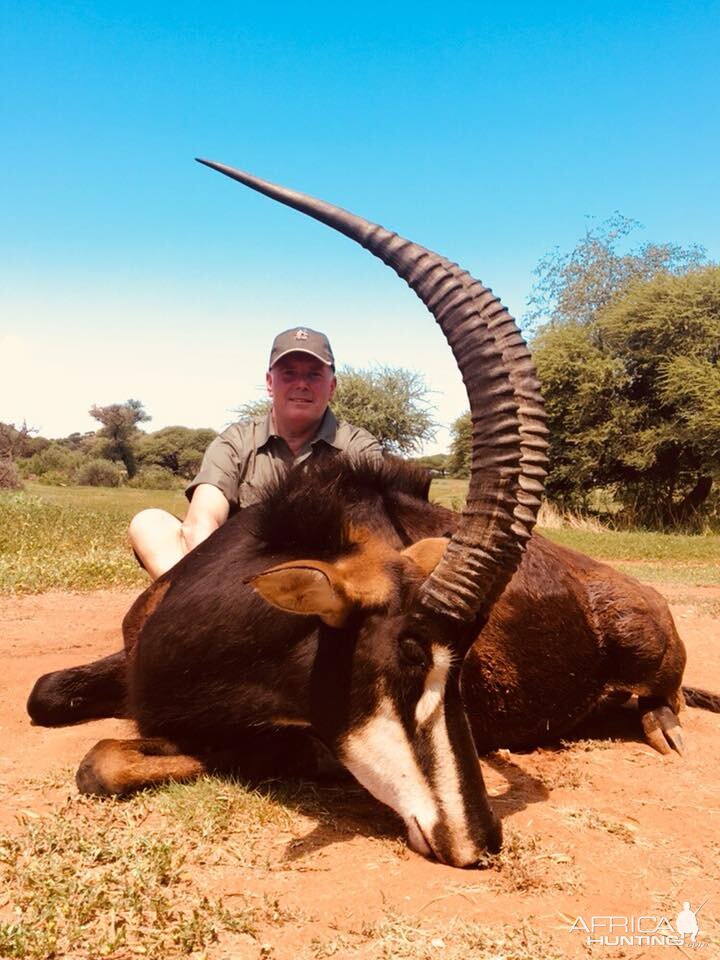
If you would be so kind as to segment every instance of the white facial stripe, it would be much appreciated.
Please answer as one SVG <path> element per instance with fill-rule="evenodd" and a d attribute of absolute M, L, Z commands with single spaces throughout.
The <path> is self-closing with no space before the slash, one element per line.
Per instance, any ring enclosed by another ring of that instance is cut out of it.
<path fill-rule="evenodd" d="M 389 698 L 383 697 L 377 712 L 357 731 L 350 734 L 341 746 L 340 759 L 355 777 L 379 800 L 389 806 L 402 816 L 408 825 L 412 824 L 411 837 L 418 832 L 412 821 L 416 817 L 426 832 L 431 832 L 439 818 L 437 806 L 427 782 L 415 759 L 412 748 L 398 714 Z"/>
<path fill-rule="evenodd" d="M 455 755 L 451 747 L 444 710 L 438 710 L 433 722 L 431 732 L 434 760 L 434 770 L 433 785 L 436 795 L 440 797 L 443 809 L 443 820 L 451 826 L 454 851 L 460 862 L 469 862 L 477 857 L 478 851 L 469 834 L 463 796 L 461 790 L 461 780 Z"/>
<path fill-rule="evenodd" d="M 353 775 L 378 799 L 399 813 L 407 825 L 410 843 L 415 850 L 426 855 L 432 852 L 428 847 L 426 838 L 432 842 L 433 831 L 439 822 L 445 823 L 452 838 L 452 862 L 469 863 L 478 857 L 479 851 L 470 836 L 457 759 L 451 746 L 443 704 L 446 681 L 452 654 L 445 648 L 433 644 L 433 665 L 416 710 L 417 725 L 424 724 L 423 739 L 429 738 L 433 756 L 432 785 L 422 771 L 415 757 L 413 746 L 391 700 L 386 696 L 381 699 L 377 712 L 358 730 L 348 734 L 337 756 Z"/>
<path fill-rule="evenodd" d="M 433 665 L 426 678 L 424 691 L 417 703 L 415 717 L 417 725 L 421 726 L 429 720 L 439 708 L 442 702 L 448 672 L 451 662 L 451 655 L 448 649 L 437 644 L 432 644 Z"/>
<path fill-rule="evenodd" d="M 434 764 L 433 782 L 432 786 L 442 805 L 444 821 L 450 825 L 456 854 L 461 860 L 470 861 L 477 852 L 468 832 L 465 808 L 460 785 L 461 779 L 455 755 L 451 747 L 443 705 L 447 676 L 453 657 L 446 647 L 432 644 L 433 665 L 426 678 L 425 689 L 416 707 L 416 721 L 419 726 L 427 723 L 432 741 Z"/>

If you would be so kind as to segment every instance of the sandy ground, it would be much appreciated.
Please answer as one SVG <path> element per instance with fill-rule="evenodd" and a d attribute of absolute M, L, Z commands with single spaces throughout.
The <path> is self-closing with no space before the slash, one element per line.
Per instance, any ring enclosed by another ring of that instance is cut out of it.
<path fill-rule="evenodd" d="M 589 955 L 603 957 L 720 956 L 720 716 L 691 708 L 682 717 L 690 748 L 687 758 L 660 757 L 641 741 L 633 717 L 628 717 L 610 740 L 593 738 L 523 754 L 499 753 L 482 760 L 487 783 L 502 816 L 511 856 L 503 870 L 462 871 L 429 862 L 406 850 L 396 819 L 356 788 L 344 795 L 337 787 L 326 795 L 338 813 L 332 825 L 312 823 L 312 817 L 299 810 L 299 828 L 294 835 L 268 838 L 270 868 L 216 871 L 211 881 L 218 893 L 229 896 L 239 889 L 271 894 L 289 909 L 306 913 L 309 919 L 291 929 L 268 930 L 268 946 L 248 945 L 247 952 L 211 952 L 212 957 L 331 955 L 310 950 L 311 941 L 327 943 L 349 931 L 392 914 L 451 930 L 454 917 L 495 927 L 520 926 L 551 936 L 567 957 L 585 956 L 584 934 L 567 929 L 576 917 L 666 915 L 674 920 L 686 899 L 694 908 L 704 900 L 697 948 L 592 946 Z M 130 725 L 111 719 L 63 729 L 32 727 L 23 706 L 34 681 L 41 673 L 90 660 L 120 648 L 120 620 L 136 594 L 128 591 L 101 591 L 83 595 L 56 593 L 0 600 L 0 732 L 0 829 L 12 829 L 17 813 L 28 808 L 41 812 L 57 801 L 57 790 L 48 786 L 48 773 L 61 771 L 65 792 L 74 789 L 70 770 L 100 737 L 127 735 Z M 685 682 L 720 692 L 720 588 L 659 587 L 669 600 L 689 656 Z M 434 949 L 442 957 L 444 943 L 436 938 Z"/>

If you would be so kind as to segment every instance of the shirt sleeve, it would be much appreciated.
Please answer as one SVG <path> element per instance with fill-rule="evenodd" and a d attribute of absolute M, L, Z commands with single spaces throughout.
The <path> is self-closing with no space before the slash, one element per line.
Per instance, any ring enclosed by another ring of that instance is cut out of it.
<path fill-rule="evenodd" d="M 200 470 L 185 491 L 186 499 L 191 500 L 195 489 L 198 485 L 206 483 L 218 487 L 233 508 L 238 506 L 238 492 L 246 458 L 242 443 L 241 431 L 235 426 L 230 428 L 211 442 L 204 455 Z"/>

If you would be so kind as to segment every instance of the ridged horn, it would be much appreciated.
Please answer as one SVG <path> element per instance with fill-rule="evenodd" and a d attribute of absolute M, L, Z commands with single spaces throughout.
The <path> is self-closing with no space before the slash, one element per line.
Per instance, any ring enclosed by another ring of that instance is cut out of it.
<path fill-rule="evenodd" d="M 521 553 L 534 525 L 545 475 L 547 441 L 542 401 L 530 354 L 511 316 L 492 292 L 452 262 L 375 224 L 331 204 L 263 180 L 220 163 L 201 159 L 197 161 L 263 194 L 332 227 L 362 245 L 389 266 L 413 289 L 438 322 L 453 352 L 467 390 L 472 420 L 472 461 L 469 493 L 458 529 L 436 569 L 423 584 L 421 598 L 425 608 L 463 622 L 486 614 L 518 565 Z"/>

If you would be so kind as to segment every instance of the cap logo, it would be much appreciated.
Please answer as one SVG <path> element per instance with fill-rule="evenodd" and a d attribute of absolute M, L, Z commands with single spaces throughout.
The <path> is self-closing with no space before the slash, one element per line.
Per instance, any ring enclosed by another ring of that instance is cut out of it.
<path fill-rule="evenodd" d="M 299 329 L 295 332 L 294 339 L 298 341 L 308 341 L 308 333 L 303 329 Z"/>

